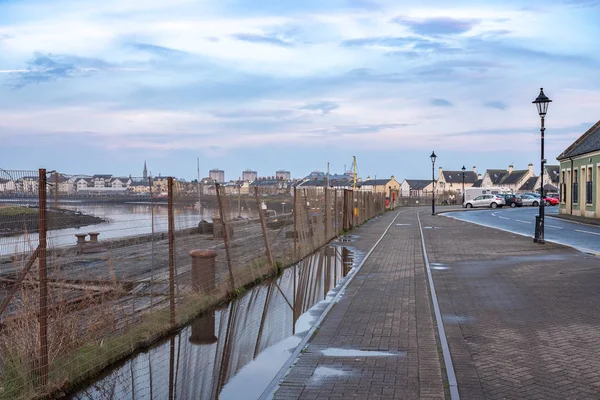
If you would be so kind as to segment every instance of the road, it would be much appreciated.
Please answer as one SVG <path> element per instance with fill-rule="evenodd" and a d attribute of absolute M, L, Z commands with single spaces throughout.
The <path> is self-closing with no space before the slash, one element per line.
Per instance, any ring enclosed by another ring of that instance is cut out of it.
<path fill-rule="evenodd" d="M 518 208 L 484 209 L 446 213 L 445 216 L 522 235 L 533 237 L 535 228 L 535 217 L 538 213 L 538 207 L 522 207 Z M 551 217 L 558 214 L 558 207 L 546 207 L 545 232 L 545 240 L 570 246 L 582 251 L 600 254 L 600 226 L 591 226 Z"/>

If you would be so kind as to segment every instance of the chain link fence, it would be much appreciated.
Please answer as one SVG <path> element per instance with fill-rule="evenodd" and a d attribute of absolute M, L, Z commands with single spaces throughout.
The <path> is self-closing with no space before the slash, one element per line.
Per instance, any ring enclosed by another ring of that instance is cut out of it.
<path fill-rule="evenodd" d="M 0 169 L 0 282 L 2 302 L 0 306 L 0 399 L 25 399 L 70 390 L 83 379 L 98 373 L 108 365 L 186 325 L 200 314 L 211 310 L 266 278 L 283 273 L 285 268 L 305 259 L 333 239 L 385 211 L 386 200 L 383 194 L 318 187 L 289 187 L 285 190 L 249 185 L 233 187 L 216 184 L 208 194 L 201 194 L 198 186 L 168 177 L 134 178 L 116 178 L 109 176 L 80 177 L 61 174 L 54 171 L 7 171 Z M 292 309 L 293 321 L 315 302 L 309 296 L 298 302 L 301 278 L 294 275 L 294 284 L 281 287 L 276 283 L 261 295 L 261 307 L 266 309 L 272 298 L 282 297 Z M 231 309 L 219 318 L 236 318 Z"/>

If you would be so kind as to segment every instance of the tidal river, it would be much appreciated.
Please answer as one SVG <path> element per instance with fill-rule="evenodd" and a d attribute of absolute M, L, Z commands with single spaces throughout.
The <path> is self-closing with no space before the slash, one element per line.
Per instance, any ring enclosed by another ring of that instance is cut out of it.
<path fill-rule="evenodd" d="M 110 239 L 147 234 L 154 232 L 166 232 L 168 228 L 167 204 L 136 203 L 118 204 L 71 202 L 65 202 L 60 204 L 61 208 L 99 217 L 108 221 L 104 223 L 74 228 L 52 230 L 48 232 L 48 248 L 74 245 L 76 241 L 75 233 L 100 232 L 99 239 Z M 191 206 L 187 207 L 176 207 L 174 213 L 176 230 L 197 226 L 199 221 L 203 219 L 210 221 L 213 214 L 217 213 L 217 210 L 211 208 Z M 37 246 L 38 236 L 37 232 L 15 236 L 0 237 L 0 256 L 31 251 Z M 252 217 L 247 210 L 242 210 L 240 214 L 243 217 Z"/>

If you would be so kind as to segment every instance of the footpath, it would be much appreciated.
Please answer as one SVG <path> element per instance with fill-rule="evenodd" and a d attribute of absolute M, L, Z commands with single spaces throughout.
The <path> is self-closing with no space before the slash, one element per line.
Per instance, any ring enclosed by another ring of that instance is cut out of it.
<path fill-rule="evenodd" d="M 427 208 L 407 208 L 387 213 L 352 232 L 353 240 L 350 244 L 362 251 L 368 251 L 392 222 L 390 229 L 356 275 L 279 387 L 274 399 L 324 399 L 347 398 L 374 399 L 438 399 L 451 398 L 431 298 L 417 214 L 419 214 L 429 262 L 452 363 L 460 399 L 600 399 L 600 259 L 563 246 L 548 243 L 540 245 L 525 237 L 440 216 L 432 216 Z"/>

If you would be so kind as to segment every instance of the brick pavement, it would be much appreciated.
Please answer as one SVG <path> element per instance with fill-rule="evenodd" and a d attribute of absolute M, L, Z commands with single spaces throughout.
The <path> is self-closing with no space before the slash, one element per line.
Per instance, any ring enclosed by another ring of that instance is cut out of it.
<path fill-rule="evenodd" d="M 430 302 L 416 216 L 417 209 L 411 208 L 403 211 L 380 244 L 350 284 L 338 304 L 334 306 L 305 351 L 282 383 L 275 396 L 276 399 L 318 399 L 341 398 L 380 399 L 444 399 L 445 392 L 432 312 Z M 358 240 L 351 244 L 363 251 L 368 251 L 392 220 L 397 212 L 388 212 L 378 220 L 369 223 L 351 233 Z M 348 355 L 336 353 L 336 348 L 352 352 Z"/>
<path fill-rule="evenodd" d="M 538 245 L 528 238 L 440 216 L 433 217 L 424 212 L 421 216 L 424 225 L 436 227 L 424 230 L 430 262 L 443 265 L 433 265 L 433 276 L 456 373 L 461 399 L 600 399 L 600 284 L 600 258 L 580 253 L 572 249 L 549 243 Z"/>

